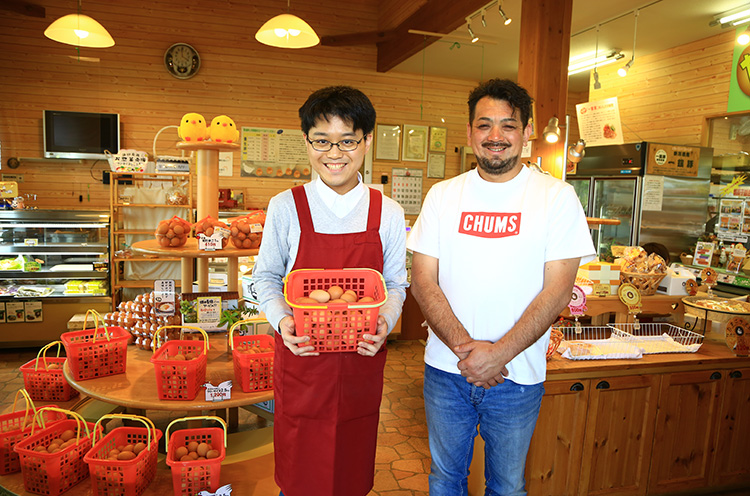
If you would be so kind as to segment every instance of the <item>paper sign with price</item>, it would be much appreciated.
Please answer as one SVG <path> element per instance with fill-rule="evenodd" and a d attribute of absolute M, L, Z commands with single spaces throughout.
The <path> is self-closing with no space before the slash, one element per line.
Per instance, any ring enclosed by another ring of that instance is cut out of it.
<path fill-rule="evenodd" d="M 222 309 L 222 302 L 221 297 L 197 297 L 197 317 L 198 323 L 215 323 L 220 321 Z"/>
<path fill-rule="evenodd" d="M 154 284 L 154 305 L 156 316 L 170 316 L 175 314 L 175 285 L 174 280 L 156 280 Z"/>
<path fill-rule="evenodd" d="M 231 399 L 232 380 L 228 380 L 221 383 L 217 386 L 213 386 L 210 382 L 206 382 L 203 386 L 205 389 L 205 397 L 206 401 L 217 402 Z"/>

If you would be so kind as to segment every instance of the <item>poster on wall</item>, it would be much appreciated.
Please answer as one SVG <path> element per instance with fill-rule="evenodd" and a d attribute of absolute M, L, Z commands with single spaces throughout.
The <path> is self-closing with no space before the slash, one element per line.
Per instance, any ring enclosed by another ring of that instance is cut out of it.
<path fill-rule="evenodd" d="M 619 106 L 617 97 L 613 97 L 607 99 L 577 104 L 576 109 L 580 138 L 584 139 L 587 147 L 604 145 L 619 144 L 624 143 L 619 110 Z"/>
<path fill-rule="evenodd" d="M 728 97 L 727 112 L 733 112 L 750 110 L 750 44 L 744 46 L 734 42 L 733 60 L 730 72 L 730 84 Z M 746 30 L 747 25 L 743 24 L 736 28 L 735 39 Z"/>
<path fill-rule="evenodd" d="M 293 130 L 243 127 L 241 139 L 241 176 L 248 177 L 305 180 L 311 179 L 311 171 L 303 134 L 301 130 Z"/>

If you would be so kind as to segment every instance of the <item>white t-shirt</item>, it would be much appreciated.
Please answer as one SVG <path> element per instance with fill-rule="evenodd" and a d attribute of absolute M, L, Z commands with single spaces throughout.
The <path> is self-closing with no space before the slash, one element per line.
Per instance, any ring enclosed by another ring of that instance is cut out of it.
<path fill-rule="evenodd" d="M 504 184 L 484 181 L 475 170 L 434 185 L 427 194 L 422 210 L 407 240 L 407 249 L 439 259 L 439 284 L 458 319 L 474 339 L 495 342 L 511 329 L 543 287 L 544 262 L 581 257 L 581 265 L 594 259 L 595 251 L 583 210 L 572 186 L 558 179 L 523 167 L 516 177 Z M 546 351 L 549 340 L 549 329 L 540 339 L 513 359 L 507 366 L 509 379 L 520 384 L 536 384 L 544 381 L 546 373 Z M 459 374 L 456 355 L 430 330 L 424 359 L 428 365 L 448 372 Z"/>

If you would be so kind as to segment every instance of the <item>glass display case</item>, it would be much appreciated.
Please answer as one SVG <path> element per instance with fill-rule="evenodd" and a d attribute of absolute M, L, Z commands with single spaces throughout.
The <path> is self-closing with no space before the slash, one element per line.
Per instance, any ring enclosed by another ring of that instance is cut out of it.
<path fill-rule="evenodd" d="M 6 210 L 0 213 L 0 345 L 20 346 L 42 344 L 59 338 L 60 334 L 67 331 L 67 323 L 73 315 L 95 309 L 102 313 L 110 310 L 109 267 L 109 213 L 100 211 Z"/>

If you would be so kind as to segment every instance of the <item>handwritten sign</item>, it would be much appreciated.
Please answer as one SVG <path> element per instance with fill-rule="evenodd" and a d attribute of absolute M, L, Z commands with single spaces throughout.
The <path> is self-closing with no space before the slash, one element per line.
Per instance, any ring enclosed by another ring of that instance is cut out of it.
<path fill-rule="evenodd" d="M 198 234 L 199 240 L 199 249 L 205 251 L 212 251 L 221 250 L 223 247 L 223 240 L 229 237 L 231 232 L 228 229 L 220 227 L 216 227 L 213 234 L 209 237 L 202 233 Z"/>
<path fill-rule="evenodd" d="M 207 296 L 205 297 L 199 297 L 196 299 L 197 303 L 197 317 L 198 323 L 218 323 L 220 320 L 222 309 L 222 300 L 220 296 Z"/>
<path fill-rule="evenodd" d="M 174 280 L 156 280 L 154 283 L 154 305 L 156 316 L 170 316 L 175 314 L 175 284 Z"/>

